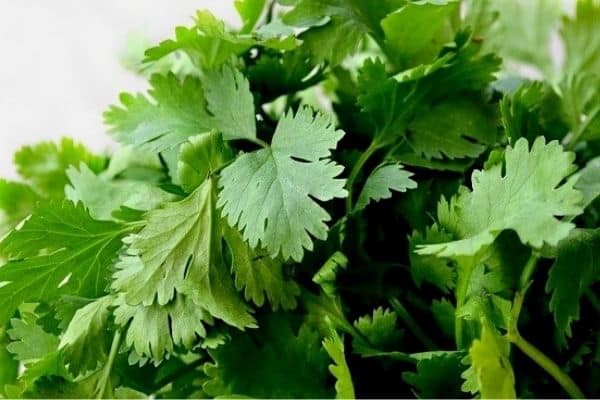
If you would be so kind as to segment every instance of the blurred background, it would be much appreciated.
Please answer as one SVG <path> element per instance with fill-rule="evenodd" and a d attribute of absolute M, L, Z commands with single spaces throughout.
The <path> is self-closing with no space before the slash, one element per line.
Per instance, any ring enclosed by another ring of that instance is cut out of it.
<path fill-rule="evenodd" d="M 0 177 L 15 178 L 15 170 L 12 164 L 12 155 L 20 146 L 43 140 L 53 140 L 65 136 L 71 136 L 87 145 L 93 150 L 100 151 L 110 146 L 111 140 L 105 133 L 101 113 L 116 100 L 119 92 L 145 90 L 146 81 L 123 67 L 122 62 L 127 57 L 125 48 L 146 41 L 152 45 L 173 36 L 175 25 L 192 25 L 192 17 L 197 9 L 208 9 L 233 25 L 239 24 L 232 0 L 115 0 L 90 1 L 69 0 L 2 0 L 0 4 L 0 48 L 2 52 L 0 67 Z"/>

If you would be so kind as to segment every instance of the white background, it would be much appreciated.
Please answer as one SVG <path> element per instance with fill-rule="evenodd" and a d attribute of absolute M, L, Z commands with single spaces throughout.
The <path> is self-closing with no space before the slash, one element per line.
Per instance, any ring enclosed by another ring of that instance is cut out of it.
<path fill-rule="evenodd" d="M 94 150 L 101 151 L 110 146 L 111 140 L 105 133 L 101 115 L 108 105 L 116 102 L 119 91 L 144 91 L 146 82 L 121 66 L 119 56 L 123 51 L 129 33 L 143 34 L 153 43 L 172 37 L 175 25 L 192 25 L 192 17 L 197 9 L 209 9 L 218 16 L 234 23 L 238 23 L 232 0 L 100 0 L 96 1 L 74 0 L 0 0 L 0 177 L 16 178 L 11 156 L 20 146 L 42 140 L 53 140 L 65 136 L 71 136 L 84 143 Z"/>

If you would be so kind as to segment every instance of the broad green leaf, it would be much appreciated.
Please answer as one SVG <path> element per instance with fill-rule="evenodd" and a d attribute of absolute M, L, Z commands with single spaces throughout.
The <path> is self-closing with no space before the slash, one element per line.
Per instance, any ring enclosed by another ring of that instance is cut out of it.
<path fill-rule="evenodd" d="M 81 205 L 77 206 L 65 200 L 61 202 L 40 203 L 34 210 L 32 215 L 25 223 L 22 228 L 11 233 L 0 243 L 0 253 L 8 257 L 9 262 L 0 268 L 0 282 L 6 282 L 0 289 L 0 321 L 7 321 L 21 303 L 29 301 L 49 301 L 68 294 L 94 298 L 103 294 L 107 285 L 110 273 L 109 269 L 122 246 L 121 240 L 130 228 L 114 222 L 93 220 Z"/>
<path fill-rule="evenodd" d="M 139 357 L 150 359 L 155 365 L 159 364 L 174 351 L 177 345 L 189 350 L 197 342 L 197 336 L 204 338 L 207 334 L 205 324 L 212 325 L 213 321 L 210 315 L 185 295 L 177 294 L 171 301 L 164 305 L 154 304 L 148 306 L 127 304 L 124 296 L 120 296 L 116 302 L 117 307 L 114 312 L 115 323 L 128 328 L 125 337 L 125 343 L 127 347 L 132 349 Z"/>
<path fill-rule="evenodd" d="M 78 169 L 73 166 L 69 167 L 67 174 L 71 183 L 65 189 L 66 198 L 77 204 L 81 202 L 93 218 L 99 220 L 112 220 L 113 213 L 123 207 L 144 211 L 156 208 L 162 203 L 173 199 L 176 197 L 144 181 L 120 180 L 106 180 L 93 173 L 85 164 L 81 164 Z"/>
<path fill-rule="evenodd" d="M 574 187 L 582 193 L 583 197 L 583 207 L 586 207 L 594 201 L 600 194 L 600 157 L 596 157 L 588 162 L 585 167 L 580 170 L 577 174 L 579 177 Z"/>
<path fill-rule="evenodd" d="M 580 316 L 580 307 L 579 303 L 581 298 L 591 285 L 600 279 L 600 229 L 574 229 L 570 235 L 558 244 L 558 254 L 555 262 L 550 269 L 545 291 L 551 294 L 549 306 L 554 315 L 558 336 L 562 344 L 566 345 L 566 337 L 571 337 L 571 323 L 578 320 Z"/>
<path fill-rule="evenodd" d="M 510 361 L 509 355 L 510 351 L 510 345 L 507 339 L 497 333 L 484 322 L 482 326 L 481 338 L 474 340 L 469 350 L 469 354 L 468 359 L 471 366 L 461 375 L 465 380 L 462 387 L 463 391 L 473 394 L 479 393 L 482 398 L 516 398 L 515 387 L 515 378 Z"/>
<path fill-rule="evenodd" d="M 304 249 L 313 249 L 312 237 L 322 240 L 326 238 L 328 229 L 326 223 L 331 217 L 314 199 L 325 201 L 346 196 L 343 179 L 335 179 L 344 169 L 329 159 L 331 152 L 343 135 L 342 131 L 335 129 L 330 119 L 322 114 L 314 114 L 308 107 L 303 107 L 294 116 L 291 112 L 284 115 L 278 124 L 270 147 L 242 155 L 222 171 L 219 185 L 222 189 L 218 203 L 231 226 L 237 226 L 252 248 L 263 245 L 275 259 L 280 253 L 284 259 L 302 260 Z"/>
<path fill-rule="evenodd" d="M 453 352 L 455 353 L 444 354 L 423 359 L 418 361 L 416 372 L 404 372 L 402 375 L 403 380 L 411 385 L 418 394 L 419 398 L 460 398 L 464 396 L 461 392 L 461 375 L 465 368 L 461 363 L 464 354 L 460 352 Z"/>
<path fill-rule="evenodd" d="M 403 169 L 402 165 L 398 164 L 383 164 L 376 168 L 367 179 L 359 196 L 356 204 L 354 210 L 357 211 L 364 209 L 371 201 L 379 201 L 383 199 L 391 198 L 392 194 L 392 190 L 400 192 L 405 192 L 410 189 L 417 188 L 417 183 L 410 178 L 413 174 Z"/>
<path fill-rule="evenodd" d="M 236 69 L 229 65 L 225 65 L 220 70 L 207 72 L 203 81 L 208 110 L 211 114 L 211 123 L 213 127 L 221 132 L 224 140 L 243 139 L 252 140 L 256 138 L 256 121 L 253 97 L 250 91 L 248 80 Z"/>
<path fill-rule="evenodd" d="M 341 399 L 355 399 L 354 387 L 351 375 L 345 356 L 344 342 L 343 341 L 336 331 L 332 330 L 331 335 L 323 340 L 322 344 L 334 363 L 329 365 L 329 372 L 335 377 L 336 381 L 335 387 L 336 391 L 336 398 Z"/>
<path fill-rule="evenodd" d="M 585 74 L 589 73 L 597 75 L 600 68 L 600 38 L 598 35 L 600 32 L 600 28 L 597 21 L 600 16 L 600 4 L 594 0 L 580 0 L 576 2 L 575 16 L 569 17 L 565 17 L 562 22 L 561 33 L 564 42 L 565 50 L 565 64 L 563 68 L 565 75 L 578 74 Z"/>
<path fill-rule="evenodd" d="M 14 160 L 18 173 L 31 184 L 32 188 L 39 194 L 45 197 L 62 198 L 64 193 L 64 188 L 68 181 L 66 171 L 69 166 L 77 166 L 81 163 L 85 163 L 93 171 L 98 173 L 105 167 L 106 159 L 91 153 L 82 145 L 68 138 L 62 138 L 58 144 L 53 142 L 43 142 L 29 146 L 24 146 L 15 153 Z"/>
<path fill-rule="evenodd" d="M 288 316 L 281 314 L 269 314 L 259 323 L 260 327 L 253 336 L 239 332 L 234 333 L 230 342 L 208 351 L 214 362 L 205 364 L 204 370 L 208 378 L 202 387 L 210 397 L 235 397 L 239 396 L 261 398 L 329 398 L 333 393 L 328 382 L 329 376 L 327 368 L 329 358 L 321 346 L 321 339 L 317 333 L 304 324 L 297 332 L 293 327 Z"/>
<path fill-rule="evenodd" d="M 132 267 L 126 256 L 126 263 L 118 263 L 112 288 L 125 293 L 126 303 L 133 305 L 141 304 L 149 306 L 156 302 L 158 306 L 167 304 L 173 300 L 177 293 L 185 293 L 201 308 L 207 311 L 213 316 L 241 329 L 254 325 L 254 319 L 249 313 L 249 308 L 242 300 L 236 291 L 222 252 L 222 229 L 220 219 L 215 208 L 216 198 L 214 179 L 208 179 L 186 198 L 178 202 L 164 204 L 162 208 L 148 212 L 145 217 L 146 225 L 140 232 L 127 238 L 129 245 L 127 253 L 132 256 L 139 256 L 141 263 Z"/>
<path fill-rule="evenodd" d="M 206 180 L 210 176 L 232 159 L 234 155 L 232 149 L 224 142 L 220 133 L 211 132 L 206 134 L 190 137 L 181 147 L 177 167 L 177 171 L 180 183 L 187 192 L 192 192 Z"/>
<path fill-rule="evenodd" d="M 205 108 L 204 94 L 200 80 L 190 76 L 181 81 L 174 75 L 170 73 L 165 76 L 161 75 L 153 75 L 150 80 L 151 89 L 148 91 L 149 97 L 139 94 L 122 93 L 120 96 L 121 106 L 112 105 L 104 114 L 105 123 L 109 126 L 110 132 L 117 141 L 125 145 L 130 144 L 149 151 L 158 152 L 173 148 L 186 141 L 191 136 L 210 131 L 212 126 L 210 117 Z"/>
<path fill-rule="evenodd" d="M 496 121 L 490 109 L 468 99 L 459 98 L 441 102 L 434 105 L 421 108 L 415 118 L 409 125 L 408 143 L 416 154 L 421 155 L 428 159 L 447 157 L 451 159 L 467 157 L 475 158 L 485 151 L 487 147 L 496 141 Z"/>
<path fill-rule="evenodd" d="M 452 39 L 453 33 L 451 26 L 451 18 L 458 10 L 459 2 L 455 0 L 441 1 L 424 0 L 426 1 L 409 2 L 401 8 L 385 17 L 381 22 L 385 37 L 385 46 L 390 50 L 396 64 L 402 69 L 421 63 L 427 63 L 435 57 L 443 44 Z"/>
<path fill-rule="evenodd" d="M 261 16 L 267 2 L 266 0 L 235 0 L 234 3 L 236 9 L 242 20 L 243 24 L 241 31 L 245 33 L 249 32 L 254 28 Z"/>
<path fill-rule="evenodd" d="M 106 337 L 108 320 L 110 315 L 109 308 L 113 305 L 114 299 L 112 296 L 104 296 L 84 306 L 76 311 L 61 339 L 58 347 L 63 353 L 64 359 L 68 366 L 69 371 L 75 376 L 82 375 L 89 371 L 95 370 L 106 361 L 107 357 Z"/>
<path fill-rule="evenodd" d="M 264 305 L 266 298 L 276 312 L 280 307 L 285 310 L 294 309 L 297 304 L 296 298 L 300 293 L 300 286 L 290 277 L 286 276 L 286 267 L 280 260 L 272 259 L 265 250 L 252 250 L 244 240 L 242 236 L 236 229 L 225 226 L 223 230 L 226 243 L 231 255 L 231 269 L 235 277 L 235 286 L 238 291 L 243 291 L 246 300 L 250 300 L 260 307 Z"/>
<path fill-rule="evenodd" d="M 555 245 L 567 236 L 574 225 L 558 218 L 579 215 L 582 211 L 581 205 L 582 199 L 580 192 L 573 188 L 576 180 L 571 178 L 563 182 L 574 170 L 574 154 L 564 151 L 557 142 L 545 143 L 544 137 L 538 137 L 529 150 L 527 140 L 519 139 L 513 147 L 507 147 L 505 153 L 505 166 L 497 164 L 486 170 L 475 170 L 471 178 L 473 189 L 462 188 L 458 195 L 449 202 L 441 201 L 438 208 L 438 217 L 442 226 L 454 234 L 458 240 L 445 243 L 423 246 L 416 251 L 420 254 L 435 254 L 441 257 L 466 256 L 476 254 L 482 247 L 490 245 L 501 231 L 511 229 L 517 233 L 521 242 L 539 248 L 544 244 Z"/>

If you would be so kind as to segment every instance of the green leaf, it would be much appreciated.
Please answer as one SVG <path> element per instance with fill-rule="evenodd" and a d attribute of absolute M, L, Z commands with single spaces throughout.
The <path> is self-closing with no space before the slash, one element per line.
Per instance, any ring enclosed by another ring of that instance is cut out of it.
<path fill-rule="evenodd" d="M 600 5 L 594 0 L 581 0 L 576 3 L 575 15 L 570 18 L 564 18 L 562 22 L 561 35 L 563 39 L 565 48 L 565 64 L 563 68 L 565 75 L 590 73 L 597 74 L 600 69 L 600 38 L 597 36 L 600 31 L 597 22 L 600 15 Z"/>
<path fill-rule="evenodd" d="M 410 189 L 417 188 L 417 183 L 410 178 L 413 174 L 403 169 L 402 165 L 398 164 L 382 164 L 375 169 L 367 179 L 356 203 L 354 211 L 358 211 L 363 209 L 372 201 L 379 201 L 383 199 L 391 198 L 392 194 L 391 190 L 401 192 L 405 192 Z"/>
<path fill-rule="evenodd" d="M 259 307 L 263 306 L 266 298 L 275 311 L 280 307 L 284 310 L 294 309 L 297 305 L 296 297 L 300 294 L 300 286 L 290 277 L 286 276 L 286 267 L 280 260 L 272 259 L 265 250 L 252 250 L 244 240 L 242 236 L 236 229 L 224 226 L 224 238 L 231 254 L 231 269 L 235 277 L 235 286 L 238 291 L 243 291 L 246 300 L 251 300 Z"/>
<path fill-rule="evenodd" d="M 75 376 L 82 375 L 89 371 L 94 371 L 107 360 L 106 336 L 106 330 L 110 313 L 108 308 L 113 305 L 114 299 L 112 296 L 104 296 L 84 306 L 76 311 L 61 339 L 58 347 L 63 353 L 65 362 L 68 364 L 68 370 Z"/>
<path fill-rule="evenodd" d="M 345 357 L 344 344 L 342 338 L 333 329 L 331 335 L 323 340 L 322 345 L 334 362 L 334 364 L 329 364 L 329 370 L 336 379 L 335 390 L 336 388 L 336 398 L 341 399 L 354 399 L 355 397 L 354 388 L 350 371 Z"/>
<path fill-rule="evenodd" d="M 213 174 L 232 159 L 234 155 L 232 149 L 224 142 L 220 133 L 211 132 L 201 135 L 190 137 L 187 142 L 182 144 L 178 160 L 177 171 L 180 183 L 187 192 L 192 192 L 206 180 L 209 176 Z"/>
<path fill-rule="evenodd" d="M 582 193 L 583 197 L 583 207 L 586 207 L 594 201 L 600 194 L 600 157 L 596 157 L 588 162 L 585 167 L 580 170 L 577 174 L 579 177 L 574 187 Z"/>
<path fill-rule="evenodd" d="M 397 326 L 397 314 L 390 310 L 379 307 L 373 310 L 372 315 L 366 315 L 361 317 L 357 320 L 353 324 L 357 331 L 360 332 L 361 336 L 355 337 L 353 343 L 353 348 L 355 352 L 364 355 L 368 355 L 376 350 L 381 351 L 394 349 L 403 334 Z"/>
<path fill-rule="evenodd" d="M 208 112 L 212 113 L 211 120 L 212 126 L 223 134 L 223 140 L 244 139 L 252 140 L 256 138 L 256 121 L 253 97 L 249 87 L 249 82 L 238 70 L 231 66 L 225 65 L 218 71 L 208 71 L 203 80 Z"/>
<path fill-rule="evenodd" d="M 409 144 L 415 153 L 429 159 L 447 157 L 451 159 L 467 157 L 475 158 L 485 151 L 487 147 L 496 141 L 496 122 L 493 114 L 488 108 L 468 99 L 460 98 L 441 102 L 431 106 L 421 108 L 415 119 L 410 123 L 407 138 Z"/>
<path fill-rule="evenodd" d="M 177 346 L 189 350 L 196 342 L 198 336 L 203 338 L 207 335 L 205 325 L 214 323 L 211 316 L 203 309 L 195 304 L 190 298 L 178 293 L 169 303 L 162 305 L 155 303 L 148 306 L 127 304 L 124 296 L 120 296 L 116 301 L 117 306 L 114 312 L 115 323 L 127 328 L 125 339 L 126 346 L 134 351 L 141 358 L 140 365 L 146 359 L 150 359 L 155 365 L 159 364 L 172 353 Z"/>
<path fill-rule="evenodd" d="M 343 269 L 347 269 L 348 261 L 347 257 L 341 251 L 337 251 L 331 255 L 319 270 L 315 274 L 313 277 L 313 282 L 319 285 L 325 294 L 332 297 L 337 295 L 337 286 L 336 282 L 338 273 Z"/>
<path fill-rule="evenodd" d="M 437 224 L 427 228 L 424 235 L 415 230 L 409 238 L 409 251 L 410 269 L 411 275 L 417 287 L 421 287 L 423 282 L 427 282 L 435 286 L 445 293 L 454 288 L 456 279 L 456 272 L 454 267 L 448 260 L 429 255 L 418 254 L 416 251 L 420 246 L 448 242 L 452 237 L 438 228 Z"/>
<path fill-rule="evenodd" d="M 5 347 L 9 352 L 13 353 L 15 358 L 25 364 L 30 364 L 40 360 L 48 354 L 56 351 L 59 344 L 59 340 L 56 336 L 45 331 L 41 326 L 37 324 L 37 316 L 26 314 L 19 319 L 13 318 L 10 322 L 11 328 L 6 331 L 12 342 Z"/>
<path fill-rule="evenodd" d="M 562 344 L 566 344 L 566 336 L 571 338 L 571 323 L 579 319 L 580 315 L 580 308 L 579 301 L 587 289 L 600 279 L 600 229 L 574 229 L 570 235 L 558 244 L 558 254 L 555 262 L 550 269 L 545 291 L 551 294 L 549 306 L 554 315 L 558 336 Z"/>
<path fill-rule="evenodd" d="M 497 164 L 486 170 L 475 170 L 471 178 L 473 187 L 472 191 L 464 188 L 449 203 L 443 200 L 438 207 L 438 217 L 442 226 L 452 232 L 459 240 L 438 244 L 421 246 L 416 252 L 420 254 L 435 254 L 442 257 L 475 255 L 482 247 L 490 245 L 501 231 L 511 229 L 515 231 L 523 243 L 539 248 L 545 243 L 555 245 L 567 236 L 574 224 L 556 218 L 581 214 L 582 195 L 573 188 L 576 180 L 572 178 L 562 183 L 574 170 L 574 154 L 564 151 L 557 142 L 545 143 L 544 137 L 539 137 L 533 144 L 530 151 L 526 139 L 519 139 L 513 147 L 507 147 L 505 154 L 505 166 Z"/>
<path fill-rule="evenodd" d="M 0 331 L 0 395 L 7 397 L 6 387 L 15 383 L 16 382 L 19 370 L 19 361 L 14 359 L 12 354 L 8 351 L 7 346 L 9 342 L 8 335 L 3 327 Z"/>
<path fill-rule="evenodd" d="M 81 163 L 85 163 L 93 172 L 100 172 L 104 167 L 106 162 L 105 158 L 90 153 L 83 145 L 79 144 L 68 138 L 62 138 L 59 144 L 52 142 L 43 142 L 30 146 L 24 146 L 15 153 L 14 160 L 18 173 L 29 182 L 34 190 L 44 197 L 63 198 L 64 188 L 68 181 L 66 171 L 68 167 L 73 165 L 77 166 Z"/>
<path fill-rule="evenodd" d="M 117 141 L 125 145 L 130 144 L 147 151 L 158 152 L 173 148 L 186 141 L 189 137 L 209 131 L 212 127 L 211 118 L 205 108 L 204 94 L 200 80 L 190 76 L 181 81 L 171 73 L 167 75 L 153 75 L 150 80 L 151 89 L 148 91 L 150 98 L 140 94 L 134 95 L 123 92 L 120 96 L 121 106 L 112 105 L 104 114 L 104 121 L 109 126 L 110 132 Z"/>
<path fill-rule="evenodd" d="M 381 22 L 385 37 L 386 48 L 390 50 L 396 65 L 402 69 L 413 66 L 419 63 L 426 63 L 432 60 L 437 54 L 442 45 L 451 40 L 453 35 L 450 18 L 458 10 L 459 2 L 455 0 L 443 1 L 427 1 L 410 2 L 401 8 L 385 17 Z"/>
<path fill-rule="evenodd" d="M 296 114 L 288 113 L 279 121 L 270 147 L 242 155 L 222 171 L 219 184 L 222 188 L 218 203 L 231 226 L 237 225 L 252 248 L 262 244 L 275 259 L 280 253 L 284 259 L 302 260 L 304 249 L 312 249 L 313 244 L 311 236 L 322 240 L 326 238 L 329 215 L 314 199 L 325 201 L 346 196 L 343 179 L 335 179 L 344 169 L 327 158 L 344 133 L 335 129 L 330 119 L 322 114 L 314 114 L 309 108 L 303 107 Z"/>
<path fill-rule="evenodd" d="M 255 336 L 235 332 L 230 342 L 208 351 L 214 362 L 206 364 L 204 369 L 208 379 L 203 386 L 204 391 L 211 397 L 219 397 L 246 396 L 258 398 L 331 398 L 332 392 L 328 384 L 328 356 L 321 346 L 319 335 L 303 324 L 297 332 L 293 327 L 287 315 L 275 313 L 267 315 L 265 319 L 260 321 L 260 327 Z"/>
<path fill-rule="evenodd" d="M 76 206 L 67 200 L 60 202 L 40 203 L 21 229 L 11 232 L 0 244 L 0 253 L 7 255 L 10 260 L 0 270 L 0 282 L 7 282 L 0 289 L 0 321 L 7 321 L 21 303 L 29 301 L 49 301 L 66 294 L 76 295 L 93 298 L 104 294 L 110 267 L 122 246 L 121 240 L 129 228 L 117 223 L 92 219 L 82 206 Z"/>
<path fill-rule="evenodd" d="M 453 304 L 445 298 L 439 300 L 434 300 L 431 305 L 431 311 L 433 316 L 442 332 L 449 338 L 454 338 L 455 332 L 455 308 Z"/>
<path fill-rule="evenodd" d="M 484 322 L 482 326 L 481 338 L 474 340 L 469 350 L 468 362 L 471 366 L 461 375 L 465 380 L 461 390 L 474 394 L 479 392 L 482 398 L 516 398 L 515 387 L 515 378 L 509 358 L 510 345 L 506 338 L 497 333 Z"/>
<path fill-rule="evenodd" d="M 461 374 L 465 368 L 460 364 L 464 354 L 460 352 L 453 352 L 455 353 L 444 354 L 423 359 L 417 362 L 417 372 L 404 372 L 402 375 L 403 380 L 412 386 L 420 398 L 462 398 L 461 385 Z"/>
<path fill-rule="evenodd" d="M 33 191 L 31 187 L 25 184 L 0 179 L 0 239 L 5 234 L 16 227 L 20 222 L 30 214 L 35 204 L 39 200 L 39 196 Z"/>
<path fill-rule="evenodd" d="M 148 212 L 145 217 L 146 225 L 141 231 L 127 239 L 130 244 L 127 253 L 132 256 L 139 256 L 141 262 L 133 262 L 126 256 L 123 262 L 118 264 L 112 288 L 124 292 L 127 303 L 134 305 L 142 304 L 150 307 L 156 300 L 158 306 L 170 303 L 177 293 L 186 293 L 198 306 L 207 311 L 213 316 L 241 329 L 255 325 L 254 319 L 249 313 L 249 308 L 238 295 L 225 262 L 221 247 L 222 231 L 220 219 L 215 209 L 216 197 L 214 179 L 208 179 L 190 195 L 179 202 L 165 203 L 162 208 Z"/>
<path fill-rule="evenodd" d="M 108 220 L 113 219 L 113 213 L 123 207 L 145 211 L 157 208 L 163 202 L 174 200 L 174 196 L 149 183 L 130 180 L 118 180 L 108 181 L 93 173 L 85 164 L 81 164 L 78 169 L 72 166 L 66 171 L 71 184 L 65 187 L 66 198 L 77 204 L 81 202 L 89 212 L 92 218 L 99 220 Z"/>

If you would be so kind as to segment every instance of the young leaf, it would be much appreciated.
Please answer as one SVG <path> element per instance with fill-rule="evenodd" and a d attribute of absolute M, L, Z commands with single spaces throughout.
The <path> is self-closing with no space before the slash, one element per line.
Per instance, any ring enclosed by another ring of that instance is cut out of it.
<path fill-rule="evenodd" d="M 422 359 L 417 362 L 417 372 L 404 372 L 401 377 L 413 387 L 418 394 L 420 398 L 459 398 L 463 397 L 460 390 L 461 382 L 461 375 L 464 369 L 461 363 L 464 353 L 459 352 L 449 353 Z"/>
<path fill-rule="evenodd" d="M 523 243 L 539 248 L 545 243 L 555 245 L 567 236 L 574 224 L 556 218 L 577 215 L 581 212 L 582 195 L 573 186 L 576 180 L 572 179 L 563 182 L 574 170 L 574 154 L 564 151 L 557 142 L 545 143 L 544 137 L 538 137 L 529 151 L 526 139 L 519 139 L 513 147 L 507 147 L 505 154 L 505 172 L 502 165 L 497 164 L 486 170 L 476 170 L 472 176 L 472 192 L 465 188 L 449 204 L 443 201 L 438 208 L 438 216 L 441 224 L 456 235 L 459 240 L 438 244 L 422 246 L 416 253 L 423 254 L 434 254 L 445 257 L 473 255 L 483 247 L 491 244 L 501 231 L 511 229 L 515 231 Z"/>
<path fill-rule="evenodd" d="M 342 131 L 335 129 L 330 119 L 322 114 L 314 114 L 308 107 L 302 107 L 296 114 L 288 113 L 279 121 L 270 147 L 244 154 L 222 171 L 219 184 L 222 188 L 218 203 L 231 226 L 237 225 L 253 249 L 261 243 L 275 259 L 280 253 L 284 259 L 302 260 L 304 249 L 312 249 L 312 237 L 323 240 L 327 235 L 326 221 L 330 219 L 329 215 L 313 198 L 324 201 L 347 196 L 343 179 L 335 179 L 344 169 L 328 159 L 332 150 L 343 135 Z"/>
<path fill-rule="evenodd" d="M 149 151 L 158 152 L 173 148 L 187 140 L 191 136 L 210 131 L 212 126 L 211 119 L 205 108 L 205 101 L 204 94 L 200 80 L 189 75 L 181 82 L 174 74 L 170 73 L 165 76 L 161 75 L 153 75 L 150 80 L 149 98 L 141 94 L 134 95 L 126 93 L 120 95 L 121 106 L 111 106 L 104 114 L 105 123 L 109 126 L 110 132 L 118 142 L 126 145 L 130 144 Z"/>
<path fill-rule="evenodd" d="M 322 344 L 334 363 L 329 365 L 329 370 L 336 379 L 335 390 L 336 388 L 336 398 L 341 399 L 354 399 L 355 397 L 354 389 L 351 374 L 346 361 L 343 341 L 336 331 L 332 330 L 331 336 L 328 337 L 323 340 Z"/>
<path fill-rule="evenodd" d="M 48 354 L 57 350 L 59 343 L 58 337 L 45 331 L 36 321 L 37 317 L 33 317 L 27 315 L 19 319 L 13 318 L 10 323 L 11 328 L 6 331 L 12 341 L 7 347 L 8 351 L 13 354 L 16 359 L 27 365 L 40 360 Z"/>
<path fill-rule="evenodd" d="M 359 211 L 363 209 L 372 201 L 378 201 L 390 198 L 392 194 L 391 190 L 403 192 L 417 187 L 417 183 L 410 178 L 413 174 L 403 169 L 402 165 L 398 164 L 389 164 L 387 165 L 381 165 L 375 169 L 367 179 L 355 206 L 355 211 Z"/>

